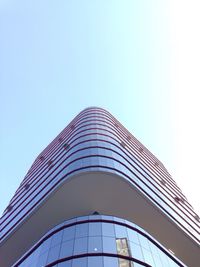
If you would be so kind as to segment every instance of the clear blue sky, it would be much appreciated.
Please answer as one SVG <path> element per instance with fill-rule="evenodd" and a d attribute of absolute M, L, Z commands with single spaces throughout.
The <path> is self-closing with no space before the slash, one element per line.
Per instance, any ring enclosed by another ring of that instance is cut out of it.
<path fill-rule="evenodd" d="M 173 1 L 118 0 L 75 0 L 71 1 L 61 0 L 36 0 L 32 1 L 18 0 L 0 0 L 0 112 L 1 116 L 0 205 L 0 213 L 5 209 L 10 199 L 22 180 L 35 158 L 64 127 L 72 120 L 74 116 L 84 108 L 90 106 L 99 106 L 107 109 L 162 161 L 169 170 L 173 170 L 176 166 L 178 154 L 176 150 L 179 131 L 175 131 L 176 120 L 174 120 L 174 88 L 177 82 L 177 71 L 174 66 L 179 66 L 181 61 L 177 59 L 174 65 L 174 55 L 180 44 L 174 37 L 182 29 L 175 19 L 179 6 L 173 6 Z M 186 195 L 198 209 L 198 200 L 189 196 L 197 194 L 193 190 L 198 183 L 194 180 L 193 185 Z M 187 178 L 180 179 L 181 187 L 188 188 Z"/>

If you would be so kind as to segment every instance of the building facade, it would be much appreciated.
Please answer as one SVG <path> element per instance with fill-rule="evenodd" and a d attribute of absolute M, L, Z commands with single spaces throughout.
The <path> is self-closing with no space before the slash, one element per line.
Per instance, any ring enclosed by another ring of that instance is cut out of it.
<path fill-rule="evenodd" d="M 106 110 L 95 107 L 91 107 L 84 110 L 74 118 L 70 124 L 58 135 L 36 159 L 3 214 L 0 221 L 0 257 L 1 267 L 44 267 L 135 267 L 143 266 L 162 267 L 181 266 L 196 267 L 200 266 L 199 235 L 199 218 L 177 185 L 161 162 L 131 134 Z"/>

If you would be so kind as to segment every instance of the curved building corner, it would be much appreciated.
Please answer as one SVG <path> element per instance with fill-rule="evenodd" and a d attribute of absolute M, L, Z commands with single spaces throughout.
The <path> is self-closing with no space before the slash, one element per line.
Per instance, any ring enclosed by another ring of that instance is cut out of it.
<path fill-rule="evenodd" d="M 2 267 L 51 267 L 137 267 L 141 266 L 164 267 L 179 266 L 198 267 L 200 262 L 199 239 L 199 218 L 161 162 L 129 132 L 106 110 L 95 107 L 84 109 L 72 121 L 44 150 L 36 159 L 8 205 L 0 220 L 0 258 Z"/>

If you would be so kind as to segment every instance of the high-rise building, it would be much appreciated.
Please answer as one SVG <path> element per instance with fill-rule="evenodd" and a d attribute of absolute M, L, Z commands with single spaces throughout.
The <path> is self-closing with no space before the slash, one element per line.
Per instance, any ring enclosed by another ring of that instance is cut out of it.
<path fill-rule="evenodd" d="M 0 223 L 1 227 L 0 238 L 0 267 L 43 267 L 137 267 L 142 266 L 169 267 L 181 266 L 196 267 L 200 266 L 199 235 L 199 218 L 187 200 L 162 163 L 113 117 L 110 113 L 103 109 L 95 107 L 91 107 L 84 110 L 74 118 L 70 124 L 48 145 L 36 159 L 3 214 Z"/>

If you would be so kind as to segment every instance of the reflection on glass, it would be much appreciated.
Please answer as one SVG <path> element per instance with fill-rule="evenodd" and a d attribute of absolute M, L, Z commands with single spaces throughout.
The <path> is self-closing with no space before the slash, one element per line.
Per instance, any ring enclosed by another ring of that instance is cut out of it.
<path fill-rule="evenodd" d="M 57 259 L 66 260 L 61 263 L 55 265 L 55 267 L 82 267 L 86 266 L 93 267 L 134 267 L 145 266 L 132 261 L 130 261 L 128 257 L 134 258 L 153 267 L 169 267 L 181 266 L 172 261 L 167 254 L 154 244 L 147 238 L 148 233 L 138 226 L 122 219 L 105 215 L 90 215 L 72 219 L 56 226 L 52 230 L 48 232 L 49 237 L 38 246 L 27 258 L 25 257 L 22 263 L 15 265 L 21 267 L 43 267 Z M 86 253 L 90 253 L 90 257 L 79 258 L 79 260 L 71 259 L 82 256 Z M 115 255 L 112 257 L 103 257 L 101 252 L 113 254 Z M 92 220 L 96 219 L 104 221 L 88 222 L 88 218 Z M 124 221 L 128 226 L 119 225 L 119 223 L 123 223 Z M 54 232 L 50 236 L 51 231 L 56 229 L 58 231 Z M 79 223 L 75 225 L 67 225 L 75 222 Z M 138 233 L 136 229 L 141 230 Z M 130 229 L 132 225 L 134 228 Z"/>
<path fill-rule="evenodd" d="M 116 238 L 117 253 L 121 255 L 131 257 L 130 250 L 128 244 L 127 238 Z M 130 261 L 120 258 L 119 259 L 119 267 L 132 267 L 132 265 Z"/>

